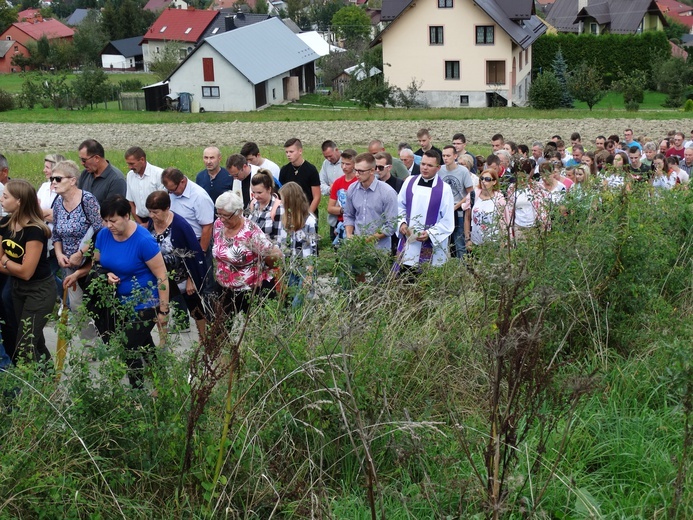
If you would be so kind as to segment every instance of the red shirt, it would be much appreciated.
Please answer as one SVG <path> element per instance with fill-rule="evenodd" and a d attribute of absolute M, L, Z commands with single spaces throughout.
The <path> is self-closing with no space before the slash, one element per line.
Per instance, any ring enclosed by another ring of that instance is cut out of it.
<path fill-rule="evenodd" d="M 346 199 L 346 192 L 351 184 L 357 181 L 357 176 L 355 175 L 350 181 L 346 180 L 346 176 L 342 175 L 334 181 L 331 188 L 330 199 L 335 200 L 339 206 L 343 206 L 343 204 Z M 338 217 L 338 222 L 343 222 L 343 216 L 341 213 Z M 340 191 L 344 191 L 342 192 L 340 200 Z"/>

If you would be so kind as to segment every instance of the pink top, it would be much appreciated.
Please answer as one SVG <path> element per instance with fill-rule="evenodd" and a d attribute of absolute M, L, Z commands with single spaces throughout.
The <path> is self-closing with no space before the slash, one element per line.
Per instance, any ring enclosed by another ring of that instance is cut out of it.
<path fill-rule="evenodd" d="M 213 228 L 213 255 L 216 260 L 216 280 L 222 287 L 237 290 L 251 290 L 272 278 L 270 270 L 264 266 L 264 258 L 272 251 L 273 245 L 261 229 L 253 222 L 245 218 L 243 226 L 233 238 L 225 238 L 224 233 L 224 226 L 220 219 L 215 220 Z"/>

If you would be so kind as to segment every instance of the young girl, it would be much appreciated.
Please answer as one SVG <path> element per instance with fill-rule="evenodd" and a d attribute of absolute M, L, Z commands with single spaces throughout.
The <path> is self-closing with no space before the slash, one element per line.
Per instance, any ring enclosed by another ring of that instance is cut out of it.
<path fill-rule="evenodd" d="M 43 329 L 56 302 L 57 293 L 47 254 L 47 246 L 51 233 L 44 220 L 35 189 L 26 180 L 9 180 L 6 185 L 0 201 L 3 208 L 9 215 L 0 219 L 0 236 L 2 240 L 0 250 L 0 269 L 11 278 L 11 293 L 17 319 L 20 327 L 15 345 L 5 345 L 12 360 L 47 361 L 52 357 L 46 347 Z"/>
<path fill-rule="evenodd" d="M 276 193 L 276 186 L 273 178 L 269 170 L 263 169 L 259 169 L 251 180 L 251 190 L 253 198 L 249 206 L 250 215 L 249 218 L 260 227 L 268 238 L 275 244 L 282 243 L 286 237 L 282 221 L 283 221 L 284 208 Z"/>
<path fill-rule="evenodd" d="M 288 270 L 289 274 L 288 285 L 301 287 L 305 285 L 311 298 L 314 293 L 312 286 L 313 261 L 317 253 L 317 239 L 316 228 L 317 222 L 313 214 L 309 213 L 309 204 L 301 187 L 293 182 L 287 182 L 279 191 L 284 207 L 284 213 L 282 221 L 287 237 L 288 251 L 285 255 L 289 265 Z M 303 299 L 299 292 L 292 302 L 293 306 L 301 305 Z"/>

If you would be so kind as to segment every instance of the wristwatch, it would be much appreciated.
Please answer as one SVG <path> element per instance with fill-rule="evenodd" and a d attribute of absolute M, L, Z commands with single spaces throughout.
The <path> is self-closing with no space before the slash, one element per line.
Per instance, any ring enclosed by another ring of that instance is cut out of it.
<path fill-rule="evenodd" d="M 169 315 L 170 311 L 170 307 L 168 310 L 164 311 L 159 308 L 157 308 L 157 314 L 165 315 L 165 316 Z"/>

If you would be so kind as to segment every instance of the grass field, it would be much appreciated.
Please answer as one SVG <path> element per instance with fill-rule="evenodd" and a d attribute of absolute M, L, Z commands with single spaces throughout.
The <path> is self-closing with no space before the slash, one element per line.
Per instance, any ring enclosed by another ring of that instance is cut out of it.
<path fill-rule="evenodd" d="M 145 73 L 128 73 L 107 73 L 109 81 L 113 84 L 117 84 L 122 81 L 130 79 L 136 79 L 142 82 L 143 85 L 154 83 L 159 80 L 153 74 Z M 19 93 L 25 79 L 25 75 L 17 73 L 11 74 L 0 74 L 0 89 L 13 93 Z M 68 78 L 70 82 L 74 81 L 77 75 L 72 73 Z M 27 73 L 28 76 L 32 76 L 32 73 Z"/>

